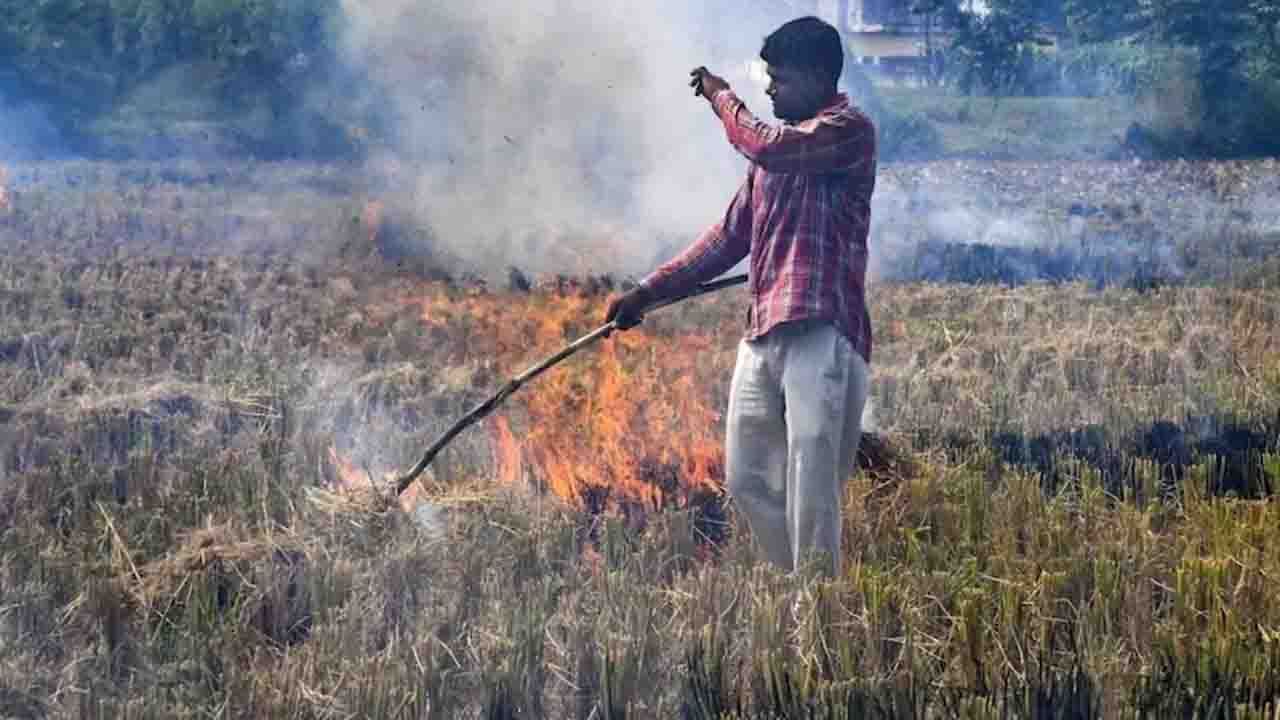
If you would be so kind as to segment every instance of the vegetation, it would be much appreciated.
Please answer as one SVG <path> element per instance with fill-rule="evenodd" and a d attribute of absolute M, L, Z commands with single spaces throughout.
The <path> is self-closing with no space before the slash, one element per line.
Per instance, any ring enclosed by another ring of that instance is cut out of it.
<path fill-rule="evenodd" d="M 1147 200 L 1154 222 L 1197 256 L 1197 267 L 1240 268 L 1184 285 L 991 284 L 877 283 L 874 288 L 876 434 L 846 497 L 847 573 L 834 583 L 779 576 L 765 567 L 727 507 L 704 495 L 643 509 L 556 495 L 538 458 L 567 457 L 588 474 L 608 468 L 610 453 L 641 452 L 652 488 L 693 481 L 701 444 L 716 442 L 742 299 L 712 296 L 664 312 L 522 391 L 503 412 L 525 461 L 506 464 L 498 425 L 474 428 L 443 456 L 414 514 L 336 484 L 337 453 L 374 473 L 406 467 L 425 443 L 510 373 L 595 323 L 608 283 L 581 277 L 481 283 L 432 269 L 433 246 L 417 246 L 424 270 L 409 272 L 388 259 L 394 221 L 336 202 L 359 191 L 323 169 L 71 164 L 11 167 L 11 177 L 29 179 L 0 220 L 0 714 L 19 717 L 659 717 L 1274 718 L 1280 689 L 1280 546 L 1274 540 L 1280 472 L 1280 296 L 1235 249 L 1266 240 L 1268 220 L 1188 222 Z M 1224 202 L 1276 175 L 1271 164 L 1173 165 L 1069 168 L 1094 195 L 1050 191 L 1063 168 L 962 163 L 886 169 L 883 187 L 923 203 L 940 174 L 951 187 L 991 173 L 1004 183 L 994 200 L 1103 226 L 1126 223 L 1131 201 L 1165 187 L 1172 208 L 1191 183 Z M 215 221 L 231 196 L 244 243 L 227 254 L 232 228 Z M 537 413 L 558 407 L 598 419 L 556 425 Z M 253 213 L 257 196 L 269 198 L 271 213 Z"/>
<path fill-rule="evenodd" d="M 0 99 L 7 105 L 6 135 L 31 137 L 38 148 L 128 159 L 185 156 L 329 157 L 361 153 L 368 128 L 377 125 L 377 85 L 341 61 L 336 50 L 347 19 L 339 0 L 201 0 L 192 3 L 173 0 L 0 0 Z M 1273 3 L 1250 0 L 1160 0 L 1148 3 L 1093 0 L 991 0 L 988 13 L 976 14 L 964 0 L 915 0 L 914 9 L 955 34 L 935 63 L 948 87 L 966 94 L 997 95 L 1122 96 L 1164 106 L 1155 118 L 1136 118 L 1159 141 L 1143 145 L 1151 155 L 1245 156 L 1280 152 L 1273 129 L 1280 118 L 1280 21 Z M 951 146 L 922 115 L 886 111 L 878 112 L 888 158 L 918 159 L 950 154 Z M 1182 84 L 1194 92 L 1167 93 L 1170 84 Z M 1053 127 L 1036 129 L 1048 137 Z"/>
<path fill-rule="evenodd" d="M 998 94 L 1091 94 L 1112 92 L 1156 97 L 1171 75 L 1188 74 L 1197 88 L 1195 125 L 1189 132 L 1167 133 L 1168 153 L 1222 156 L 1278 153 L 1280 146 L 1271 128 L 1280 116 L 1276 80 L 1280 57 L 1280 15 L 1273 3 L 1242 0 L 1224 3 L 1205 0 L 1158 0 L 1154 2 L 1083 0 L 993 0 L 987 13 L 975 14 L 961 0 L 922 0 L 916 10 L 940 16 L 956 33 L 947 58 L 955 82 L 962 91 Z M 1182 52 L 1190 52 L 1194 60 L 1190 68 L 1177 60 Z"/>
<path fill-rule="evenodd" d="M 0 0 L 0 97 L 42 102 L 71 148 L 129 160 L 12 164 L 0 169 L 0 717 L 529 718 L 1274 718 L 1280 715 L 1280 504 L 1280 213 L 1276 161 L 1067 162 L 1067 157 L 1108 157 L 1135 118 L 1150 128 L 1153 153 L 1267 153 L 1278 21 L 1268 2 L 992 2 L 985 19 L 938 0 L 924 8 L 965 24 L 950 68 L 972 93 L 1073 94 L 1036 99 L 888 91 L 881 126 L 886 157 L 947 162 L 885 163 L 878 179 L 872 310 L 876 336 L 872 393 L 875 422 L 845 497 L 846 573 L 834 581 L 782 576 L 765 567 L 720 488 L 722 411 L 741 321 L 741 296 L 708 297 L 666 310 L 541 378 L 443 453 L 422 486 L 400 502 L 370 490 L 369 482 L 408 466 L 440 431 L 517 370 L 594 326 L 615 278 L 584 275 L 530 278 L 515 267 L 485 276 L 457 270 L 448 243 L 407 209 L 365 196 L 376 181 L 336 164 L 210 162 L 191 155 L 321 158 L 350 151 L 342 118 L 310 81 L 346 82 L 330 51 L 342 4 L 288 0 Z M 547 256 L 587 263 L 616 249 L 577 238 L 538 246 Z M 1037 39 L 1046 27 L 1067 38 L 1052 55 Z M 177 154 L 184 161 L 151 165 L 138 157 Z"/>
<path fill-rule="evenodd" d="M 1043 161 L 1115 158 L 1125 153 L 1124 140 L 1128 127 L 1144 118 L 1131 99 L 1122 97 L 980 97 L 931 88 L 880 88 L 883 106 L 894 111 L 881 113 L 877 121 L 882 157 L 889 162 L 940 158 L 1035 159 Z"/>
<path fill-rule="evenodd" d="M 11 102 L 39 102 L 54 109 L 48 116 L 79 151 L 103 151 L 95 144 L 103 128 L 94 124 L 129 104 L 135 92 L 166 76 L 181 73 L 181 80 L 168 86 L 167 101 L 205 104 L 180 114 L 184 119 L 224 123 L 245 136 L 238 140 L 258 155 L 275 156 L 304 152 L 314 155 L 334 152 L 336 120 L 309 106 L 306 97 L 318 78 L 326 78 L 334 65 L 333 42 L 341 18 L 338 0 L 303 1 L 295 0 L 113 0 L 107 3 L 94 0 L 5 0 L 0 5 L 0 94 Z M 286 133 L 319 123 L 331 136 L 318 138 L 314 132 L 295 138 Z M 264 114 L 260 124 L 234 122 L 236 116 Z M 154 155 L 158 152 L 134 147 L 133 154 Z M 163 102 L 146 108 L 172 112 Z"/>

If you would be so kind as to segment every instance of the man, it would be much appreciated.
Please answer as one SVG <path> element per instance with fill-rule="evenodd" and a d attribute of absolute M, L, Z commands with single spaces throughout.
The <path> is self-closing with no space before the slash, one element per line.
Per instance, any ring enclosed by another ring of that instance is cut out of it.
<path fill-rule="evenodd" d="M 875 130 L 870 120 L 837 91 L 844 55 L 840 33 L 817 17 L 791 20 L 766 38 L 760 56 L 768 65 L 768 90 L 779 125 L 765 124 L 752 115 L 723 79 L 700 67 L 691 73 L 695 94 L 706 99 L 724 126 L 730 144 L 750 161 L 749 173 L 721 219 L 682 253 L 610 303 L 606 318 L 624 330 L 641 322 L 645 306 L 722 274 L 748 255 L 750 304 L 746 335 L 739 347 L 727 413 L 726 472 L 728 489 L 770 560 L 788 571 L 809 566 L 833 576 L 840 574 L 841 512 L 844 482 L 853 468 L 867 388 L 871 338 L 864 288 L 870 209 L 876 166 Z"/>

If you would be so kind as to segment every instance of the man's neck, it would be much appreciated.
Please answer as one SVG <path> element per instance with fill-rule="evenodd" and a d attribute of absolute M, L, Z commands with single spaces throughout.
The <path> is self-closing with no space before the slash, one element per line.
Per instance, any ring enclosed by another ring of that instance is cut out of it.
<path fill-rule="evenodd" d="M 840 94 L 838 90 L 833 88 L 824 101 L 820 104 L 819 109 L 815 112 L 815 116 L 838 102 L 840 98 Z"/>
<path fill-rule="evenodd" d="M 840 93 L 834 90 L 829 96 L 820 103 L 814 111 L 804 118 L 785 121 L 785 124 L 793 125 L 813 119 L 823 112 L 837 103 L 840 99 Z"/>

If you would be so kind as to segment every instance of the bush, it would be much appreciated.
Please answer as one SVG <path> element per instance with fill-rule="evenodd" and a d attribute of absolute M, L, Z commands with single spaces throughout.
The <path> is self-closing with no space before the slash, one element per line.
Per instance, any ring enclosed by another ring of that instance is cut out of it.
<path fill-rule="evenodd" d="M 1206 149 L 1224 156 L 1280 155 L 1280 82 L 1273 73 L 1259 71 L 1251 73 L 1244 83 L 1245 91 L 1241 96 L 1229 98 L 1213 107 L 1201 129 L 1201 136 Z"/>
<path fill-rule="evenodd" d="M 1135 96 L 1152 87 L 1162 75 L 1164 66 L 1180 57 L 1185 57 L 1189 51 L 1137 42 L 1117 41 L 1053 49 L 1027 44 L 1006 58 L 1002 85 L 993 89 L 980 81 L 972 65 L 977 59 L 969 59 L 969 65 L 961 62 L 954 81 L 963 89 L 975 94 L 982 92 L 1027 96 L 1093 97 L 1116 96 Z"/>
<path fill-rule="evenodd" d="M 878 131 L 878 151 L 881 160 L 921 160 L 939 156 L 943 150 L 942 137 L 935 125 L 922 112 L 909 112 L 901 115 L 887 110 L 883 110 L 875 120 Z"/>
<path fill-rule="evenodd" d="M 163 103 L 139 104 L 143 122 L 136 124 L 145 137 L 144 123 L 157 124 L 154 111 L 178 116 L 164 119 L 175 122 L 219 123 L 230 117 L 228 133 L 247 134 L 238 119 L 262 110 L 269 116 L 257 138 L 256 153 L 285 154 L 312 145 L 333 146 L 332 127 L 296 144 L 300 129 L 316 126 L 317 116 L 303 107 L 316 82 L 330 78 L 334 64 L 333 37 L 343 16 L 339 0 L 299 2 L 292 0 L 114 0 L 110 3 L 85 0 L 0 0 L 0 100 L 17 99 L 35 103 L 55 125 L 56 135 L 85 152 L 97 151 L 95 125 L 129 126 L 130 105 L 139 91 L 195 67 L 201 70 L 196 82 L 182 86 Z M 168 106 L 175 97 L 213 103 L 181 114 Z M 160 138 L 160 146 L 171 142 L 170 138 Z"/>
<path fill-rule="evenodd" d="M 1041 59 L 1051 75 L 1052 84 L 1045 94 L 1092 97 L 1118 95 L 1132 95 L 1150 82 L 1164 58 L 1159 50 L 1129 42 L 1112 42 L 1083 45 L 1054 54 L 1047 54 Z"/>
<path fill-rule="evenodd" d="M 1205 76 L 1205 64 L 1195 51 L 1184 50 L 1168 52 L 1137 91 L 1142 129 L 1135 131 L 1145 136 L 1155 156 L 1224 157 L 1239 157 L 1280 154 L 1280 80 L 1256 65 L 1236 81 L 1241 85 L 1230 92 L 1221 92 L 1221 83 Z"/>

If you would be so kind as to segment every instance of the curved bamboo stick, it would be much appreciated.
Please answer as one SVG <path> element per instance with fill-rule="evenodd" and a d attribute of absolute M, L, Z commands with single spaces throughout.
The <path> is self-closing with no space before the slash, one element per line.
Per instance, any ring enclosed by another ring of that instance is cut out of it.
<path fill-rule="evenodd" d="M 616 323 L 611 321 L 570 343 L 552 355 L 530 367 L 522 373 L 510 380 L 489 398 L 474 408 L 456 422 L 428 447 L 421 458 L 413 468 L 396 479 L 396 494 L 400 495 L 414 482 L 436 457 L 458 434 L 494 411 L 497 407 L 522 386 L 547 370 L 617 329 Z M 745 283 L 747 274 L 731 276 L 699 285 L 687 292 L 677 296 L 661 300 L 646 306 L 645 314 L 688 299 Z"/>

